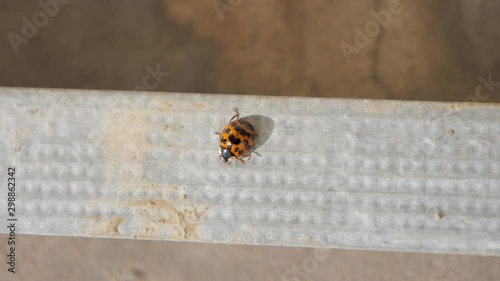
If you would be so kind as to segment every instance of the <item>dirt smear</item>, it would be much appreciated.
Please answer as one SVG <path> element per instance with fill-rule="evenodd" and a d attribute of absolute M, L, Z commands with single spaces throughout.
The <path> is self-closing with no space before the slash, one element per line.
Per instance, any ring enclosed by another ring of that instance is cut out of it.
<path fill-rule="evenodd" d="M 89 220 L 93 220 L 96 222 L 96 226 L 92 228 L 96 230 L 91 232 L 91 234 L 101 236 L 121 236 L 120 232 L 119 231 L 119 226 L 125 219 L 121 217 L 105 218 L 98 219 L 97 217 L 93 216 L 89 216 L 88 218 Z"/>
<path fill-rule="evenodd" d="M 177 240 L 189 240 L 197 238 L 197 227 L 200 220 L 206 211 L 208 207 L 192 206 L 187 206 L 177 207 L 169 201 L 165 199 L 148 199 L 144 200 L 133 201 L 129 202 L 129 206 L 138 208 L 143 224 L 142 233 L 136 236 L 136 238 L 160 238 L 162 239 L 169 238 Z M 164 228 L 172 228 L 173 232 L 171 237 L 160 237 L 160 230 Z"/>

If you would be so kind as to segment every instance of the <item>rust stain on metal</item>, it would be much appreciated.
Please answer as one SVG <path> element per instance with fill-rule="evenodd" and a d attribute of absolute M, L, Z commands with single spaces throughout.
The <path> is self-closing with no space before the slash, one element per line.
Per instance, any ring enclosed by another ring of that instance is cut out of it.
<path fill-rule="evenodd" d="M 152 183 L 148 184 L 147 184 L 139 186 L 139 188 L 149 190 L 166 190 L 169 192 L 177 191 L 179 188 L 179 186 L 173 185 L 164 185 Z"/>
<path fill-rule="evenodd" d="M 459 103 L 454 103 L 450 105 L 451 110 L 453 111 L 457 110 L 461 110 L 472 106 L 477 106 L 470 103 L 461 102 Z"/>
<path fill-rule="evenodd" d="M 465 102 L 455 102 L 457 103 L 448 104 L 444 104 L 436 105 L 432 106 L 432 109 L 435 110 L 439 110 L 444 112 L 451 111 L 457 111 L 465 109 L 472 107 L 475 107 L 479 104 L 475 103 Z"/>
<path fill-rule="evenodd" d="M 172 103 L 165 99 L 161 99 L 160 101 L 160 105 L 157 109 L 157 111 L 164 112 L 168 112 L 173 106 L 173 104 Z"/>
<path fill-rule="evenodd" d="M 23 143 L 23 139 L 19 130 L 16 130 L 15 136 L 14 139 L 14 151 L 19 152 L 21 148 L 21 144 Z"/>
<path fill-rule="evenodd" d="M 206 106 L 206 104 L 204 103 L 196 102 L 194 103 L 193 104 L 193 108 L 199 110 L 201 110 L 205 108 Z"/>
<path fill-rule="evenodd" d="M 175 125 L 167 124 L 161 129 L 164 131 L 171 129 L 172 130 L 181 130 L 185 127 L 184 126 L 179 124 L 180 125 Z"/>
<path fill-rule="evenodd" d="M 147 138 L 147 132 L 149 131 L 147 119 L 147 114 L 134 113 L 119 117 L 109 126 L 109 130 L 106 134 L 103 142 L 105 153 L 116 161 L 131 160 L 141 159 L 152 146 L 150 142 Z"/>
<path fill-rule="evenodd" d="M 445 216 L 444 212 L 440 211 L 439 211 L 435 213 L 434 218 L 436 220 L 440 220 Z"/>
<path fill-rule="evenodd" d="M 33 108 L 35 109 L 31 109 L 27 111 L 30 115 L 33 115 L 38 113 L 39 112 L 39 108 Z"/>
<path fill-rule="evenodd" d="M 233 239 L 233 242 L 237 244 L 246 244 L 246 240 L 245 237 L 240 234 L 236 234 Z"/>
<path fill-rule="evenodd" d="M 306 243 L 309 245 L 316 245 L 316 241 L 311 237 L 309 237 L 306 239 Z"/>
<path fill-rule="evenodd" d="M 208 208 L 209 207 L 190 206 L 177 207 L 169 201 L 165 199 L 148 199 L 144 200 L 132 201 L 128 205 L 139 208 L 143 223 L 143 232 L 135 237 L 142 237 L 146 236 L 150 238 L 158 238 L 161 228 L 173 227 L 173 233 L 172 237 L 161 237 L 163 238 L 167 238 L 187 240 L 193 239 L 198 237 L 197 232 L 197 226 L 199 221 Z"/>
<path fill-rule="evenodd" d="M 143 163 L 148 152 L 152 150 L 153 146 L 146 136 L 154 124 L 148 122 L 147 118 L 148 114 L 142 112 L 140 113 L 132 113 L 114 118 L 104 134 L 102 142 L 103 151 L 105 156 L 106 178 L 106 183 L 111 184 L 111 183 L 123 185 L 129 182 L 134 181 L 134 177 L 138 171 L 142 170 Z"/>
<path fill-rule="evenodd" d="M 144 164 L 146 157 L 156 146 L 161 145 L 170 148 L 171 144 L 164 144 L 157 139 L 153 139 L 154 134 L 168 129 L 181 130 L 185 127 L 181 124 L 159 124 L 151 121 L 150 117 L 156 114 L 168 115 L 171 111 L 174 104 L 166 99 L 158 99 L 157 105 L 151 108 L 123 113 L 110 111 L 107 115 L 107 122 L 108 124 L 102 133 L 102 141 L 103 153 L 105 156 L 106 184 L 117 184 L 125 187 L 131 182 L 136 182 L 142 180 L 138 172 L 143 170 Z"/>
<path fill-rule="evenodd" d="M 396 110 L 400 105 L 394 102 L 390 101 L 365 101 L 367 102 L 360 103 L 356 103 L 350 104 L 350 108 L 355 111 L 359 112 L 368 113 L 381 113 L 385 114 L 390 113 Z"/>
<path fill-rule="evenodd" d="M 98 219 L 97 217 L 93 216 L 88 216 L 87 219 L 93 220 L 97 223 L 95 227 L 93 227 L 94 231 L 90 231 L 93 235 L 108 236 L 121 236 L 120 232 L 119 231 L 119 226 L 124 220 L 125 219 L 121 217 L 105 218 Z"/>

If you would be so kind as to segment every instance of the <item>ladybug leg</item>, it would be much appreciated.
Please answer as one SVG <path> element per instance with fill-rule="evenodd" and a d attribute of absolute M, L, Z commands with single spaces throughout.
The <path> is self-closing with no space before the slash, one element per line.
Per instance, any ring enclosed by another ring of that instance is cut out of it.
<path fill-rule="evenodd" d="M 221 133 L 219 132 L 214 132 L 214 134 L 221 135 Z"/>
<path fill-rule="evenodd" d="M 240 162 L 244 163 L 246 162 L 242 159 L 245 158 L 246 158 L 246 161 L 249 161 L 251 158 L 251 154 L 246 154 L 248 155 L 241 156 L 239 160 L 240 160 Z"/>
<path fill-rule="evenodd" d="M 257 151 L 252 151 L 252 153 L 254 153 L 260 157 L 261 157 L 260 153 L 256 152 Z"/>
<path fill-rule="evenodd" d="M 239 117 L 239 112 L 237 107 L 233 107 L 232 109 L 234 113 L 235 111 L 235 115 L 231 118 L 229 122 L 231 122 L 235 117 L 238 121 Z"/>
<path fill-rule="evenodd" d="M 241 159 L 234 156 L 228 159 L 232 161 L 228 161 L 227 163 L 229 166 L 232 162 L 233 161 L 237 160 L 241 162 L 240 163 L 244 164 L 245 163 L 243 160 L 243 163 Z"/>
<path fill-rule="evenodd" d="M 240 156 L 238 157 L 234 157 L 234 159 L 238 160 L 241 164 L 245 164 L 246 163 L 243 159 L 244 156 Z"/>

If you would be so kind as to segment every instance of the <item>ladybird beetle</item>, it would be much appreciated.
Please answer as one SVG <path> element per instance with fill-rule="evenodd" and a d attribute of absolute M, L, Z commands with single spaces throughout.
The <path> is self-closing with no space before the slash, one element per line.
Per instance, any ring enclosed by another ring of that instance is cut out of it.
<path fill-rule="evenodd" d="M 233 110 L 235 114 L 230 120 L 221 133 L 215 133 L 220 135 L 219 157 L 226 165 L 230 159 L 235 159 L 244 164 L 245 162 L 243 158 L 251 159 L 251 149 L 254 145 L 255 131 L 251 123 L 245 120 L 240 120 L 239 115 L 238 108 L 234 107 Z"/>

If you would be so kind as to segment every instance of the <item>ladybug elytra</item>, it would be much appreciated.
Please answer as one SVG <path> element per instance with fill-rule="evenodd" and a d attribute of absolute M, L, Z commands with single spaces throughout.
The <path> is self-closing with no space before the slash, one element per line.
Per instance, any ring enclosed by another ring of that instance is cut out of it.
<path fill-rule="evenodd" d="M 219 157 L 223 162 L 225 164 L 230 163 L 227 161 L 234 159 L 240 161 L 243 165 L 245 162 L 243 158 L 251 159 L 251 150 L 254 144 L 255 132 L 254 128 L 250 122 L 239 118 L 238 108 L 234 107 L 233 110 L 235 114 L 224 128 L 222 132 L 216 134 L 220 134 Z"/>

